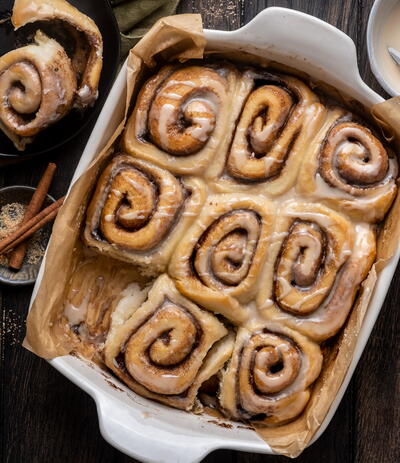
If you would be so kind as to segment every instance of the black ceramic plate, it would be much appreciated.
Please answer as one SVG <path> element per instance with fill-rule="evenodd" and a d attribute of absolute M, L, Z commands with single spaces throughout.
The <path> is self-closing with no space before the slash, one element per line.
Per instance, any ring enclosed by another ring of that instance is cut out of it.
<path fill-rule="evenodd" d="M 32 144 L 28 144 L 24 152 L 19 152 L 0 129 L 0 165 L 15 163 L 31 159 L 58 148 L 81 132 L 90 120 L 97 115 L 105 100 L 116 75 L 119 63 L 120 40 L 118 28 L 115 18 L 108 0 L 67 0 L 72 4 L 95 21 L 102 35 L 104 44 L 103 67 L 99 87 L 99 97 L 94 106 L 81 113 L 73 111 L 59 122 L 45 130 L 37 136 Z M 11 21 L 1 22 L 10 15 L 15 0 L 0 0 L 0 56 L 24 43 L 24 31 L 14 33 Z"/>

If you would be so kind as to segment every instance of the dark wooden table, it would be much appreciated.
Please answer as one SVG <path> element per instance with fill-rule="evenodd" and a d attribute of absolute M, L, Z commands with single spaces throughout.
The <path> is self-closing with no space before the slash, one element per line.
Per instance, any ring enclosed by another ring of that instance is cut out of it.
<path fill-rule="evenodd" d="M 0 286 L 1 311 L 0 342 L 1 366 L 0 373 L 1 395 L 0 437 L 2 445 L 1 463 L 103 463 L 133 461 L 106 443 L 100 435 L 94 401 L 42 360 L 25 351 L 20 345 L 24 335 L 24 324 L 32 287 L 14 289 Z M 394 463 L 400 461 L 400 380 L 400 348 L 398 333 L 400 314 L 398 307 L 400 284 L 400 270 L 393 281 L 384 306 L 356 372 L 336 414 L 324 435 L 299 458 L 299 462 L 327 462 Z M 338 27 L 351 36 L 357 45 L 361 75 L 368 85 L 383 95 L 371 72 L 368 63 L 366 45 L 366 25 L 373 0 L 277 0 L 273 1 L 251 0 L 182 0 L 178 12 L 201 12 L 206 27 L 226 30 L 235 29 L 246 23 L 265 7 L 278 6 L 294 8 L 316 16 Z M 86 133 L 51 157 L 60 166 L 51 192 L 56 198 L 65 193 L 87 137 Z M 0 185 L 26 184 L 36 185 L 47 160 L 26 166 L 2 168 L 0 174 Z M 284 457 L 267 456 L 220 450 L 213 453 L 204 460 L 208 463 L 220 461 L 241 463 L 265 461 L 271 463 L 285 461 Z"/>

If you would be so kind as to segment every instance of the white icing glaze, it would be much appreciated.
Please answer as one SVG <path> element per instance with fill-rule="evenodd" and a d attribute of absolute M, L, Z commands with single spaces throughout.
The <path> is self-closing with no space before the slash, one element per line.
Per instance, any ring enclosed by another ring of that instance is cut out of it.
<path fill-rule="evenodd" d="M 276 279 L 280 284 L 281 286 L 281 297 L 284 297 L 288 295 L 292 290 L 293 289 L 291 284 L 290 283 L 287 278 L 287 275 L 283 276 L 277 276 Z"/>
<path fill-rule="evenodd" d="M 110 192 L 116 196 L 118 197 L 122 197 L 122 193 L 119 190 L 115 189 L 111 189 Z"/>
<path fill-rule="evenodd" d="M 356 239 L 355 244 L 353 250 L 348 252 L 356 259 L 360 259 L 365 256 L 367 256 L 370 252 L 370 236 L 372 228 L 371 226 L 365 223 L 357 223 L 355 226 L 355 231 Z"/>
<path fill-rule="evenodd" d="M 394 89 L 400 92 L 400 71 L 398 65 L 389 54 L 388 47 L 392 47 L 398 50 L 400 49 L 400 35 L 399 31 L 400 15 L 400 3 L 396 2 L 383 2 L 382 7 L 379 11 L 386 12 L 385 14 L 382 14 L 379 27 L 379 32 L 376 36 L 376 46 L 375 50 L 377 62 L 380 70 L 388 84 Z M 387 10 L 386 7 L 386 3 L 393 6 Z"/>
<path fill-rule="evenodd" d="M 183 96 L 177 93 L 171 92 L 163 92 L 163 96 L 170 99 L 176 100 L 180 100 L 182 97 Z"/>
<path fill-rule="evenodd" d="M 84 100 L 85 99 L 91 96 L 91 91 L 88 85 L 84 85 L 83 87 L 79 89 L 78 94 L 80 98 Z"/>
<path fill-rule="evenodd" d="M 146 129 L 147 121 L 147 114 L 144 110 L 138 109 L 137 108 L 135 115 L 135 133 L 137 137 L 141 136 L 145 133 Z"/>
<path fill-rule="evenodd" d="M 171 79 L 171 80 L 168 81 L 164 87 L 164 89 L 177 85 L 182 85 L 194 88 L 198 87 L 197 86 L 197 84 L 195 82 L 191 81 L 183 81 Z"/>
<path fill-rule="evenodd" d="M 301 214 L 301 220 L 307 220 L 315 222 L 319 224 L 324 228 L 328 229 L 333 223 L 331 218 L 328 216 L 324 214 L 316 213 L 315 212 L 303 211 Z M 297 218 L 299 217 L 299 213 L 295 211 L 291 211 L 289 210 L 285 212 L 287 216 Z"/>
<path fill-rule="evenodd" d="M 193 117 L 192 122 L 197 126 L 188 128 L 188 133 L 193 137 L 200 141 L 204 142 L 208 139 L 209 134 L 214 127 L 214 124 L 211 123 L 210 118 L 206 117 Z"/>
<path fill-rule="evenodd" d="M 315 291 L 308 295 L 304 295 L 300 301 L 291 305 L 293 309 L 298 309 L 307 301 L 311 299 L 316 295 L 321 294 L 325 294 L 328 288 L 324 286 L 319 289 Z"/>
<path fill-rule="evenodd" d="M 115 309 L 111 316 L 112 320 L 111 329 L 113 329 L 123 324 L 140 306 L 146 299 L 150 288 L 149 286 L 144 287 L 146 288 L 141 289 L 138 283 L 135 282 L 130 284 L 126 287 L 122 293 L 122 296 Z"/>
<path fill-rule="evenodd" d="M 354 200 L 354 197 L 348 193 L 337 188 L 332 187 L 326 183 L 318 172 L 315 177 L 316 190 L 317 196 L 331 198 L 343 199 Z M 361 197 L 360 201 L 364 202 L 367 200 Z"/>
<path fill-rule="evenodd" d="M 176 107 L 169 103 L 165 103 L 160 109 L 159 114 L 158 125 L 158 129 L 160 136 L 162 146 L 163 145 L 168 145 L 168 126 L 172 124 L 175 118 L 176 111 Z"/>
<path fill-rule="evenodd" d="M 87 310 L 88 310 L 89 292 L 83 300 L 80 306 L 76 307 L 72 303 L 66 302 L 64 309 L 64 314 L 68 321 L 71 326 L 79 325 L 86 320 Z"/>

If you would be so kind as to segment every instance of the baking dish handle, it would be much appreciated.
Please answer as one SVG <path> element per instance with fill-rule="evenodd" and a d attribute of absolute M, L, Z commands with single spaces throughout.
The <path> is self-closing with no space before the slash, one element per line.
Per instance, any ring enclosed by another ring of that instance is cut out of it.
<path fill-rule="evenodd" d="M 96 403 L 99 420 L 100 431 L 105 440 L 122 452 L 142 462 L 155 463 L 171 462 L 178 463 L 198 463 L 216 447 L 202 440 L 195 440 L 193 436 L 177 435 L 173 432 L 173 426 L 171 422 L 171 430 L 162 429 L 149 421 L 149 417 L 139 411 L 125 405 L 116 406 L 115 401 L 111 401 L 97 391 L 94 395 Z"/>
<path fill-rule="evenodd" d="M 295 10 L 277 7 L 271 7 L 263 10 L 247 24 L 240 29 L 230 32 L 207 30 L 206 35 L 208 46 L 212 48 L 214 40 L 219 47 L 223 41 L 227 49 L 241 50 L 270 58 L 275 57 L 278 61 L 280 56 L 291 66 L 309 72 L 312 68 L 312 75 L 325 79 L 346 82 L 351 86 L 362 82 L 358 69 L 356 47 L 351 38 L 335 27 L 317 18 Z"/>

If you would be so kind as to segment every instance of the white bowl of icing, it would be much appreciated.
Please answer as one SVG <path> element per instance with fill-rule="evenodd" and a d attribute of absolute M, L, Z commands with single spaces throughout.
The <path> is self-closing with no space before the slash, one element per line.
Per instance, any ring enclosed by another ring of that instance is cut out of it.
<path fill-rule="evenodd" d="M 387 93 L 393 96 L 400 95 L 400 66 L 396 64 L 387 51 L 388 46 L 397 49 L 400 53 L 400 0 L 376 0 L 371 10 L 367 30 L 367 38 L 368 54 L 371 68 L 377 80 Z"/>

